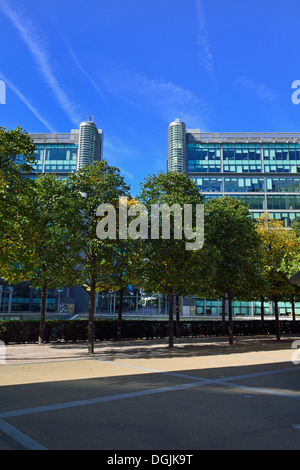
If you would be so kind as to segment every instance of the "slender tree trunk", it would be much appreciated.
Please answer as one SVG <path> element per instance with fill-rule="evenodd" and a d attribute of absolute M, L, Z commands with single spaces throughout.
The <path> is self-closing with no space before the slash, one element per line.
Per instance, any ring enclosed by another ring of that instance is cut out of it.
<path fill-rule="evenodd" d="M 224 295 L 222 299 L 222 335 L 225 336 L 226 336 L 226 322 L 225 318 L 226 304 L 226 296 Z"/>
<path fill-rule="evenodd" d="M 265 297 L 261 296 L 261 325 L 262 333 L 264 333 L 264 298 Z"/>
<path fill-rule="evenodd" d="M 121 288 L 119 291 L 119 303 L 118 316 L 117 335 L 117 340 L 120 341 L 122 337 L 122 314 L 123 298 L 124 288 Z"/>
<path fill-rule="evenodd" d="M 89 295 L 89 301 L 88 322 L 88 353 L 90 354 L 94 354 L 94 321 L 95 299 L 96 285 L 94 277 L 92 280 Z"/>
<path fill-rule="evenodd" d="M 178 292 L 176 295 L 176 338 L 180 338 L 181 337 L 181 333 L 180 316 L 179 297 L 179 296 Z"/>
<path fill-rule="evenodd" d="M 174 344 L 174 327 L 173 308 L 173 290 L 172 285 L 169 289 L 169 348 L 173 348 Z"/>
<path fill-rule="evenodd" d="M 228 295 L 228 328 L 229 344 L 232 345 L 233 343 L 233 331 L 232 312 L 232 303 L 231 292 L 229 288 Z"/>
<path fill-rule="evenodd" d="M 279 341 L 280 341 L 280 326 L 279 315 L 278 304 L 278 300 L 276 296 L 274 299 L 275 312 L 275 316 L 276 332 L 276 340 Z"/>
<path fill-rule="evenodd" d="M 47 284 L 44 284 L 42 288 L 41 299 L 41 311 L 39 328 L 39 332 L 38 345 L 43 344 L 44 340 L 45 324 L 46 309 L 47 293 Z"/>
<path fill-rule="evenodd" d="M 293 296 L 292 294 L 291 298 L 292 314 L 293 330 L 296 331 L 295 329 L 296 325 L 295 307 L 295 305 L 294 294 Z"/>

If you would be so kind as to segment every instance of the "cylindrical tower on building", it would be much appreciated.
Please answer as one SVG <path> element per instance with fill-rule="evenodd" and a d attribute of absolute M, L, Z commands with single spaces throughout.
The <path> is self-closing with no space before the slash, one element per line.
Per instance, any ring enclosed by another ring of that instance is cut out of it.
<path fill-rule="evenodd" d="M 97 127 L 93 121 L 87 121 L 80 124 L 79 138 L 78 157 L 78 170 L 86 165 L 90 165 L 101 159 L 101 141 L 99 133 Z"/>
<path fill-rule="evenodd" d="M 168 130 L 168 172 L 175 171 L 182 173 L 185 172 L 185 143 L 186 127 L 184 123 L 179 120 L 181 119 L 175 119 L 175 121 L 170 124 Z"/>

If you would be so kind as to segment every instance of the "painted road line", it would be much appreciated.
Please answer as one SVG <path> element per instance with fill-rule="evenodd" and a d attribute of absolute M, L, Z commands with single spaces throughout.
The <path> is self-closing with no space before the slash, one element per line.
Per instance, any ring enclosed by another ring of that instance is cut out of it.
<path fill-rule="evenodd" d="M 90 399 L 75 401 L 35 407 L 17 410 L 9 411 L 0 413 L 0 419 L 6 419 L 21 416 L 41 413 L 46 412 L 55 411 L 84 406 L 91 405 L 113 401 L 152 395 L 186 389 L 199 386 L 207 384 L 205 383 L 192 382 L 194 383 L 190 383 L 177 385 L 155 389 L 151 389 L 125 393 L 115 395 L 98 397 Z"/>
<path fill-rule="evenodd" d="M 300 400 L 300 394 L 294 394 L 283 392 L 277 391 L 273 389 L 268 389 L 256 387 L 254 387 L 238 384 L 234 384 L 230 382 L 225 382 L 225 381 L 220 383 L 220 385 L 224 385 L 230 388 L 235 388 L 245 390 L 254 393 L 254 392 L 262 394 L 266 394 L 280 397 L 292 399 Z"/>
<path fill-rule="evenodd" d="M 1 432 L 8 436 L 8 437 L 21 446 L 21 448 L 28 450 L 47 450 L 47 448 L 46 448 L 39 443 L 20 431 L 16 428 L 8 423 L 0 419 L 0 428 Z"/>
<path fill-rule="evenodd" d="M 207 382 L 211 380 L 195 376 L 175 372 L 158 370 L 159 369 L 152 369 L 134 365 L 123 363 L 112 361 L 107 361 L 99 359 L 96 359 L 97 361 L 126 368 L 130 368 L 145 371 L 151 373 L 156 373 L 163 374 L 176 377 L 183 378 L 191 380 L 194 380 L 198 382 Z"/>
<path fill-rule="evenodd" d="M 245 374 L 229 377 L 217 379 L 218 382 L 225 381 L 227 382 L 235 380 L 245 379 L 249 378 L 258 377 L 280 373 L 284 373 L 294 371 L 296 370 L 295 366 L 291 367 L 290 367 L 282 369 L 278 369 L 266 371 Z"/>
<path fill-rule="evenodd" d="M 153 389 L 149 389 L 102 397 L 55 404 L 23 409 L 4 412 L 0 413 L 0 420 L 21 416 L 61 410 L 71 408 L 97 404 L 126 399 L 152 395 L 203 386 L 211 384 L 217 384 L 227 386 L 233 388 L 237 388 L 286 397 L 300 399 L 300 395 L 287 394 L 282 392 L 260 388 L 251 387 L 232 383 L 233 380 L 248 378 L 259 377 L 266 375 L 280 373 L 295 370 L 294 368 L 290 368 L 286 369 L 279 369 L 272 371 L 268 371 L 223 378 L 213 379 L 192 378 L 195 380 L 191 383 L 182 384 L 159 388 Z"/>

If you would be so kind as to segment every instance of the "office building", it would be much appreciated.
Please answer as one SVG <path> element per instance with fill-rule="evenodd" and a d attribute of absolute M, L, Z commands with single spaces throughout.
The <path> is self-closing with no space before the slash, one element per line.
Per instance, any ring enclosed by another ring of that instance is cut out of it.
<path fill-rule="evenodd" d="M 300 133 L 204 133 L 197 129 L 186 129 L 184 123 L 177 119 L 169 125 L 168 158 L 168 171 L 184 171 L 196 182 L 197 186 L 206 199 L 227 196 L 240 199 L 248 206 L 254 220 L 267 211 L 271 218 L 282 220 L 286 227 L 290 227 L 294 221 L 300 221 Z M 195 303 L 196 314 L 219 314 L 221 310 L 221 302 L 201 300 Z M 235 302 L 233 311 L 238 314 L 252 315 L 259 311 L 260 305 L 253 302 Z M 290 312 L 291 308 L 288 304 L 280 303 L 280 313 L 284 314 Z M 179 152 L 176 154 L 177 145 L 180 150 L 180 156 L 186 160 L 176 169 Z M 176 132 L 178 140 L 173 140 L 174 128 L 184 130 L 183 134 Z M 272 312 L 272 305 L 267 304 L 266 313 Z"/>
<path fill-rule="evenodd" d="M 104 139 L 102 130 L 98 130 L 96 124 L 92 121 L 87 121 L 80 124 L 80 129 L 72 129 L 70 133 L 62 133 L 48 134 L 44 133 L 36 134 L 30 134 L 37 148 L 36 161 L 34 168 L 35 173 L 54 173 L 62 177 L 68 177 L 68 175 L 87 164 L 91 164 L 102 159 L 103 153 L 103 143 Z"/>

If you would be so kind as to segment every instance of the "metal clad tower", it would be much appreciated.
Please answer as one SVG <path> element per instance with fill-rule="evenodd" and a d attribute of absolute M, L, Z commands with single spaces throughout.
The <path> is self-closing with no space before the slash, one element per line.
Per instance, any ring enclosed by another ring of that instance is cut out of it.
<path fill-rule="evenodd" d="M 185 151 L 185 147 L 186 127 L 184 123 L 179 120 L 181 119 L 176 119 L 169 125 L 168 132 L 168 172 L 172 171 L 176 171 L 181 173 L 185 172 L 185 158 L 186 160 Z"/>
<path fill-rule="evenodd" d="M 101 131 L 98 131 L 96 124 L 92 121 L 85 121 L 80 124 L 79 137 L 78 160 L 78 170 L 86 165 L 91 165 L 97 161 L 101 160 L 102 155 L 102 138 Z"/>

